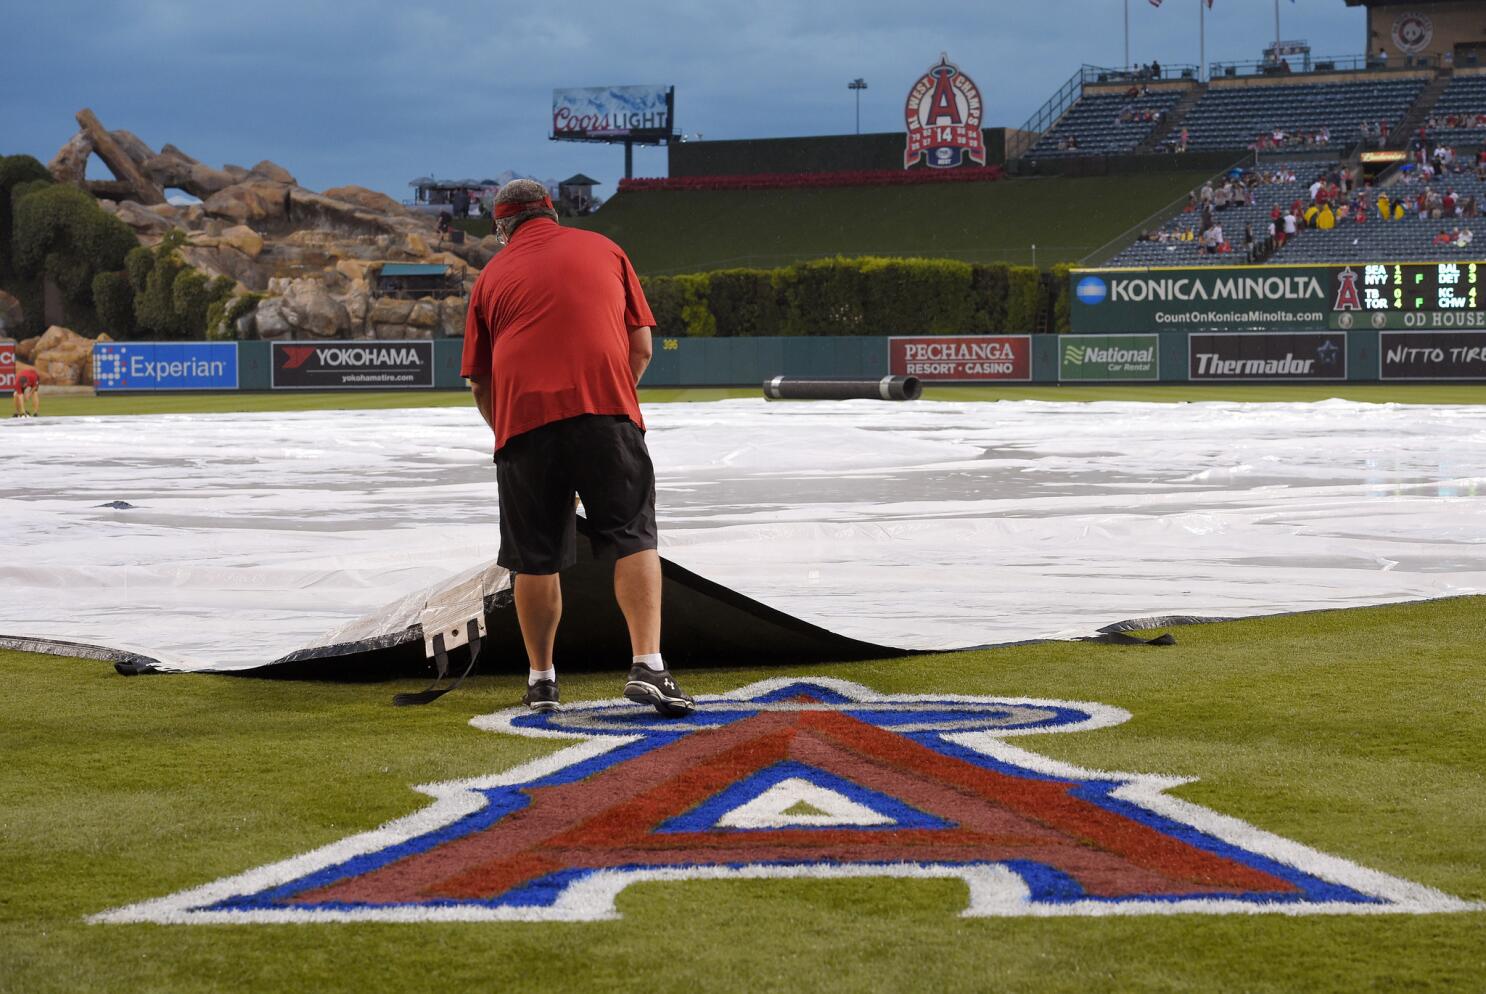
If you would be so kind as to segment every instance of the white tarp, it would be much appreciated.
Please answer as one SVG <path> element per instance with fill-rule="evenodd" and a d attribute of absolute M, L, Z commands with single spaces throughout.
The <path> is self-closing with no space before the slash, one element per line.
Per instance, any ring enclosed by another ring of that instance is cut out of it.
<path fill-rule="evenodd" d="M 1167 613 L 1235 616 L 1486 592 L 1486 407 L 1320 404 L 952 403 L 777 403 L 738 401 L 650 406 L 650 444 L 658 469 L 663 554 L 700 574 L 787 612 L 853 637 L 912 648 L 940 648 L 1088 632 L 1118 619 Z M 51 419 L 0 422 L 0 533 L 0 633 L 128 648 L 178 666 L 247 667 L 315 643 L 336 626 L 494 559 L 498 541 L 488 432 L 471 408 Z"/>

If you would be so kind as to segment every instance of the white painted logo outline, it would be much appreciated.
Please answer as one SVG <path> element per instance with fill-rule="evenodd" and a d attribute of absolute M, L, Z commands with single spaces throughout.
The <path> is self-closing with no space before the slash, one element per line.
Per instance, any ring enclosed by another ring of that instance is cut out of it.
<path fill-rule="evenodd" d="M 485 808 L 487 800 L 479 791 L 531 782 L 643 739 L 639 734 L 588 733 L 521 727 L 512 722 L 529 714 L 522 707 L 472 718 L 474 728 L 500 733 L 577 741 L 556 753 L 490 776 L 420 785 L 414 789 L 435 799 L 433 804 L 417 812 L 303 854 L 170 895 L 102 912 L 87 919 L 92 923 L 249 924 L 379 921 L 386 922 L 483 921 L 594 921 L 620 918 L 614 899 L 631 884 L 656 881 L 780 878 L 956 878 L 965 881 L 970 895 L 962 917 L 1034 917 L 1157 914 L 1427 914 L 1486 910 L 1486 903 L 1464 901 L 1434 889 L 1355 864 L 1165 793 L 1196 778 L 1089 770 L 1032 753 L 1005 741 L 1015 735 L 1094 730 L 1123 723 L 1131 714 L 1119 708 L 1087 702 L 955 695 L 884 695 L 843 679 L 813 677 L 762 680 L 725 694 L 698 696 L 698 706 L 713 710 L 815 710 L 817 706 L 782 703 L 760 705 L 751 699 L 799 685 L 815 686 L 849 698 L 852 709 L 933 703 L 961 703 L 982 706 L 1073 708 L 1088 714 L 1087 719 L 1051 728 L 1022 728 L 940 733 L 945 741 L 1023 769 L 1055 778 L 1122 781 L 1109 796 L 1239 848 L 1375 899 L 1378 903 L 1329 902 L 1263 903 L 1222 898 L 1209 899 L 1039 902 L 1031 900 L 1026 882 L 1012 870 L 992 863 L 968 866 L 926 865 L 777 865 L 677 867 L 597 871 L 568 885 L 551 906 L 405 905 L 372 908 L 219 910 L 212 905 L 302 879 L 312 873 L 425 835 Z M 586 714 L 634 707 L 623 702 L 599 701 L 568 706 L 564 714 L 580 721 Z"/>

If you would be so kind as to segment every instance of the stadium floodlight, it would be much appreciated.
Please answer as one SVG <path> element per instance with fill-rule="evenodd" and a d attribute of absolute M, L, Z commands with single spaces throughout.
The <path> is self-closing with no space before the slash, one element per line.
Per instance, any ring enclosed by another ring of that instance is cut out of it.
<path fill-rule="evenodd" d="M 856 102 L 856 134 L 860 134 L 860 92 L 869 86 L 863 78 L 858 77 L 848 83 L 848 89 L 855 92 Z"/>

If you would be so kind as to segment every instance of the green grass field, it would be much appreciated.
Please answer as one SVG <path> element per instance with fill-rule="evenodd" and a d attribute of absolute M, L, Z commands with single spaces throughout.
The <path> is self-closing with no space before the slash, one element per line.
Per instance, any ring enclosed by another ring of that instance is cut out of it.
<path fill-rule="evenodd" d="M 1339 384 L 1310 386 L 1262 385 L 1217 386 L 1173 384 L 1169 385 L 1095 386 L 1046 385 L 1026 386 L 930 386 L 925 389 L 925 400 L 995 402 L 1000 400 L 1183 402 L 1217 401 L 1240 402 L 1308 402 L 1337 398 L 1367 403 L 1486 404 L 1486 385 Z M 358 410 L 471 405 L 470 397 L 461 391 L 340 392 L 328 393 L 167 393 L 93 396 L 49 396 L 44 399 L 43 417 L 260 412 L 319 410 Z M 699 402 L 730 398 L 753 398 L 762 395 L 758 387 L 731 388 L 661 388 L 640 390 L 642 403 Z"/>
<path fill-rule="evenodd" d="M 755 881 L 635 885 L 620 896 L 621 921 L 573 924 L 173 926 L 85 924 L 84 916 L 282 859 L 421 808 L 414 784 L 496 771 L 547 752 L 549 744 L 472 730 L 467 719 L 514 704 L 521 676 L 490 676 L 426 709 L 392 709 L 391 692 L 416 686 L 310 684 L 200 676 L 121 678 L 103 663 L 0 652 L 7 691 L 0 703 L 0 993 L 466 991 L 765 991 L 1242 992 L 1246 994 L 1481 991 L 1486 971 L 1486 913 L 1421 916 L 1187 916 L 1090 919 L 960 919 L 966 891 L 958 881 Z M 1199 777 L 1176 795 L 1321 849 L 1470 900 L 1486 899 L 1486 597 L 1178 628 L 1178 646 L 1159 650 L 1064 643 L 853 665 L 693 671 L 684 675 L 692 692 L 720 692 L 768 675 L 836 675 L 885 691 L 1024 695 L 1104 702 L 1128 709 L 1134 718 L 1111 729 L 1020 738 L 1018 745 L 1083 766 Z M 565 677 L 567 700 L 617 697 L 619 673 Z"/>
<path fill-rule="evenodd" d="M 920 256 L 1047 266 L 1080 259 L 1201 183 L 1209 171 L 1078 178 L 1050 177 L 967 184 L 934 184 L 890 188 L 856 187 L 794 190 L 625 192 L 612 197 L 596 214 L 569 223 L 599 231 L 622 244 L 641 274 L 688 272 L 731 267 L 771 268 L 806 259 L 843 255 Z"/>

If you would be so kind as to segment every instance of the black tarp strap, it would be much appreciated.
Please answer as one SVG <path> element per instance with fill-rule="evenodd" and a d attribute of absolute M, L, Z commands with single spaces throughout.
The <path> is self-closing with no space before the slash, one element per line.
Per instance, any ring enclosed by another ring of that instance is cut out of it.
<path fill-rule="evenodd" d="M 393 701 L 394 706 L 406 706 L 425 705 L 458 688 L 474 668 L 481 649 L 478 620 L 472 619 L 467 623 L 469 658 L 465 669 L 449 686 L 436 689 L 449 672 L 449 664 L 443 634 L 435 635 L 433 642 L 435 653 L 436 676 L 428 688 L 420 692 L 401 693 L 394 696 Z"/>

